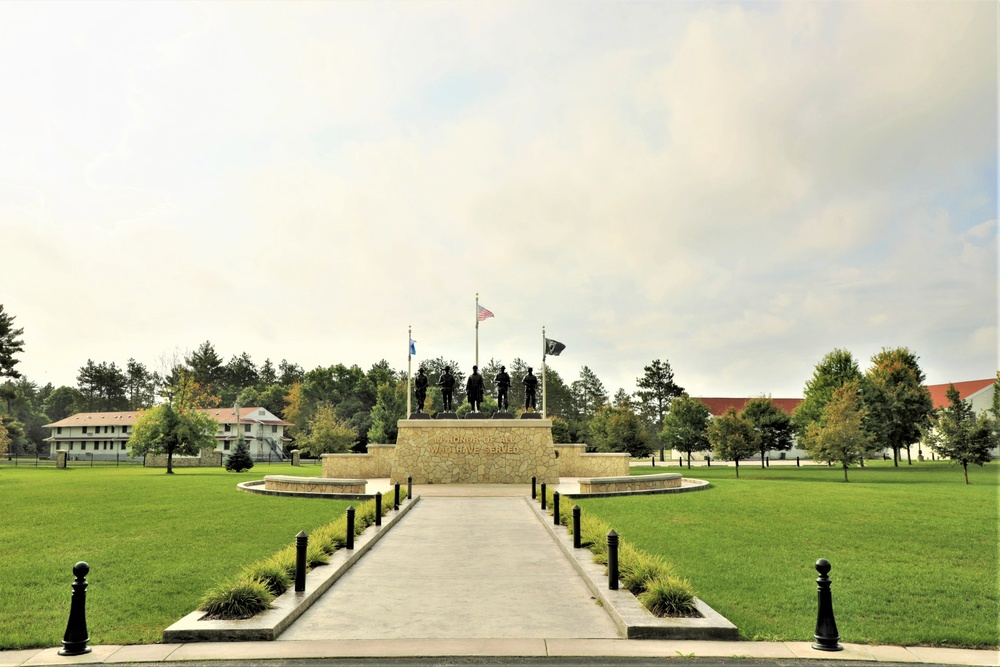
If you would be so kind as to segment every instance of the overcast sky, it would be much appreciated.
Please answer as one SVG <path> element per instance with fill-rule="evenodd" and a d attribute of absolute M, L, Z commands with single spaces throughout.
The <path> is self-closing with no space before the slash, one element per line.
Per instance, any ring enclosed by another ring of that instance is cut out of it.
<path fill-rule="evenodd" d="M 993 2 L 285 2 L 0 2 L 0 301 L 24 331 L 20 370 L 36 383 L 71 384 L 87 358 L 124 364 L 130 356 L 156 369 L 158 360 L 210 340 L 225 359 L 246 350 L 256 361 L 288 359 L 308 369 L 340 362 L 368 367 L 382 358 L 405 370 L 409 324 L 420 359 L 444 355 L 470 371 L 475 355 L 475 294 L 496 316 L 480 326 L 480 359 L 541 361 L 541 327 L 567 347 L 551 364 L 568 382 L 587 364 L 610 390 L 631 390 L 652 359 L 670 360 L 679 384 L 699 396 L 799 396 L 816 363 L 836 346 L 850 350 L 863 366 L 881 347 L 910 346 L 932 383 L 992 377 L 997 364 L 997 5 Z"/>

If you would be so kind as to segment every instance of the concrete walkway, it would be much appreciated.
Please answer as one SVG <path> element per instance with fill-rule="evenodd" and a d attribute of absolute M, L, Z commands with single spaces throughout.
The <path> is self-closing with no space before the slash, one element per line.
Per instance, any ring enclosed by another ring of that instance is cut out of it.
<path fill-rule="evenodd" d="M 279 637 L 279 641 L 365 639 L 610 638 L 618 638 L 614 624 L 537 519 L 523 497 L 423 497 L 413 510 L 320 599 Z"/>

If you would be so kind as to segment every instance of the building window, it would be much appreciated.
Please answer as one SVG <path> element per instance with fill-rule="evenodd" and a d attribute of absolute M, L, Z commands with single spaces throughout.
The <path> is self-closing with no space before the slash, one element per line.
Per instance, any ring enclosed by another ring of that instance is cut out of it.
<path fill-rule="evenodd" d="M 106 435 L 109 431 L 109 426 L 105 425 L 104 428 L 104 432 Z"/>
<path fill-rule="evenodd" d="M 122 433 L 125 434 L 128 432 L 128 427 L 127 425 L 123 425 L 122 428 Z"/>
<path fill-rule="evenodd" d="M 74 443 L 72 442 L 73 441 L 69 442 L 69 451 L 72 451 L 74 447 Z"/>
<path fill-rule="evenodd" d="M 231 430 L 231 425 L 229 424 L 224 424 L 224 432 L 230 432 Z"/>
<path fill-rule="evenodd" d="M 231 446 L 229 442 L 225 442 L 227 443 L 224 443 L 224 449 L 225 451 L 229 451 Z"/>
<path fill-rule="evenodd" d="M 123 443 L 121 445 L 121 450 L 125 450 L 126 449 L 126 445 L 127 444 Z"/>
<path fill-rule="evenodd" d="M 272 425 L 271 428 L 271 432 L 273 433 L 277 433 L 278 428 L 277 425 Z"/>
<path fill-rule="evenodd" d="M 57 427 L 57 434 L 61 434 L 62 432 L 62 427 Z"/>
<path fill-rule="evenodd" d="M 87 434 L 87 426 L 83 426 L 82 428 L 82 432 L 83 434 Z"/>
<path fill-rule="evenodd" d="M 252 425 L 248 423 L 244 425 L 244 431 L 248 433 L 251 432 Z"/>

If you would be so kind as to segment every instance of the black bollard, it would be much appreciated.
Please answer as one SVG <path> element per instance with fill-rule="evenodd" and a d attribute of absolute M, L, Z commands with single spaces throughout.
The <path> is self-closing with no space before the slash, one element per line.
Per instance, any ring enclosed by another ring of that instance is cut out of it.
<path fill-rule="evenodd" d="M 62 643 L 63 647 L 57 654 L 64 656 L 74 656 L 88 653 L 92 651 L 88 644 L 89 639 L 86 618 L 86 592 L 88 584 L 85 578 L 89 571 L 89 565 L 85 562 L 78 562 L 73 568 L 73 573 L 76 578 L 72 586 L 71 608 L 67 626 Z"/>
<path fill-rule="evenodd" d="M 375 526 L 382 526 L 382 496 L 381 492 L 376 492 L 375 497 Z"/>
<path fill-rule="evenodd" d="M 546 483 L 542 482 L 540 487 L 541 503 L 541 508 L 543 511 L 547 509 L 546 486 Z"/>
<path fill-rule="evenodd" d="M 813 649 L 825 651 L 843 651 L 843 646 L 839 644 L 839 636 L 834 615 L 830 587 L 832 582 L 827 575 L 831 568 L 829 561 L 821 558 L 816 562 L 815 567 L 819 575 L 817 579 L 818 601 L 818 610 L 815 634 L 816 641 L 811 645 Z"/>
<path fill-rule="evenodd" d="M 769 457 L 766 457 L 765 459 L 765 463 L 766 467 L 769 467 L 770 463 L 770 461 Z"/>
<path fill-rule="evenodd" d="M 398 510 L 400 502 L 400 484 L 396 483 L 394 486 L 394 510 Z"/>
<path fill-rule="evenodd" d="M 407 499 L 412 499 L 412 476 L 408 476 L 407 479 Z"/>
<path fill-rule="evenodd" d="M 618 552 L 619 538 L 617 533 L 612 529 L 607 534 L 608 560 L 608 584 L 610 590 L 618 590 L 619 586 L 618 577 L 619 573 L 618 562 Z"/>
<path fill-rule="evenodd" d="M 531 481 L 531 496 L 533 500 L 537 498 L 537 480 L 535 476 L 532 476 Z"/>
<path fill-rule="evenodd" d="M 346 511 L 347 522 L 346 535 L 346 543 L 345 548 L 349 550 L 354 550 L 355 524 L 355 509 L 353 506 L 349 506 Z"/>
<path fill-rule="evenodd" d="M 710 456 L 706 455 L 706 457 L 707 467 L 711 467 L 711 460 Z"/>
<path fill-rule="evenodd" d="M 799 467 L 800 467 L 800 458 L 798 455 L 796 458 L 796 466 Z"/>
<path fill-rule="evenodd" d="M 304 531 L 300 531 L 296 536 L 296 564 L 294 588 L 294 592 L 305 592 L 305 583 L 307 559 L 308 536 Z"/>
<path fill-rule="evenodd" d="M 553 524 L 558 526 L 560 523 L 560 495 L 558 491 L 554 491 L 553 496 Z"/>
<path fill-rule="evenodd" d="M 581 548 L 581 510 L 579 506 L 575 505 L 572 510 L 573 520 L 573 544 L 574 548 Z"/>

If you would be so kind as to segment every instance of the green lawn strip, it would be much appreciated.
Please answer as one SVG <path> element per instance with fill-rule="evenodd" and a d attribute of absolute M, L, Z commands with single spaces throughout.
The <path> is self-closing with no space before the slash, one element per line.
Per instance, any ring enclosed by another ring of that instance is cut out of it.
<path fill-rule="evenodd" d="M 831 561 L 834 605 L 841 637 L 847 642 L 992 647 L 1000 645 L 998 579 L 998 469 L 995 464 L 969 471 L 971 486 L 964 486 L 960 469 L 942 462 L 897 467 L 878 461 L 864 469 L 851 468 L 849 483 L 843 483 L 840 467 L 742 467 L 737 481 L 734 468 L 717 466 L 684 469 L 685 476 L 709 480 L 714 488 L 694 493 L 578 500 L 582 509 L 606 520 L 624 539 L 668 559 L 682 576 L 689 577 L 701 598 L 736 624 L 748 639 L 811 640 L 816 614 L 815 560 L 823 556 Z M 639 474 L 664 471 L 658 466 L 636 470 Z"/>
<path fill-rule="evenodd" d="M 68 616 L 73 564 L 82 559 L 90 564 L 87 614 L 91 643 L 102 644 L 159 642 L 163 628 L 195 609 L 201 597 L 213 585 L 253 561 L 292 544 L 299 529 L 309 531 L 343 513 L 350 502 L 264 496 L 240 492 L 234 487 L 238 482 L 262 478 L 264 474 L 319 475 L 320 468 L 271 465 L 238 475 L 219 469 L 180 469 L 171 477 L 160 468 L 3 469 L 0 473 L 0 495 L 4 500 L 7 519 L 0 528 L 0 648 L 5 649 L 60 645 Z"/>

